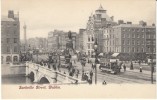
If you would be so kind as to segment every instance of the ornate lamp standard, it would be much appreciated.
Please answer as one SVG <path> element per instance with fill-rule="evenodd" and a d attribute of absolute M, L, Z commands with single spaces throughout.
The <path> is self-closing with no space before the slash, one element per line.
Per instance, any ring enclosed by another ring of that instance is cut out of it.
<path fill-rule="evenodd" d="M 95 57 L 95 84 L 97 84 L 97 67 L 99 67 L 100 63 L 99 65 L 98 56 L 98 51 L 97 53 L 98 47 L 97 40 L 96 38 L 94 45 Z"/>

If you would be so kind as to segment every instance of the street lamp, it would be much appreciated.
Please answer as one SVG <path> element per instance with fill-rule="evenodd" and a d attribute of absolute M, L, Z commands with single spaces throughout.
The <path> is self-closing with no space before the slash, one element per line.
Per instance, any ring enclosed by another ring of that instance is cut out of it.
<path fill-rule="evenodd" d="M 94 45 L 95 57 L 95 84 L 97 84 L 97 64 L 99 64 L 99 62 L 97 57 L 98 53 L 97 50 L 98 48 L 97 39 L 96 37 Z"/>

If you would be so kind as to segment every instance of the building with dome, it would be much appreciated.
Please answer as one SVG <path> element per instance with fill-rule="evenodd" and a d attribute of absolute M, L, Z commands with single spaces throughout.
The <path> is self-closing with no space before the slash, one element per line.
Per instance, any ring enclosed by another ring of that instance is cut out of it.
<path fill-rule="evenodd" d="M 118 23 L 114 22 L 114 18 L 113 16 L 109 17 L 107 14 L 107 10 L 104 10 L 102 6 L 101 4 L 100 6 L 97 10 L 96 9 L 94 14 L 92 13 L 89 17 L 86 27 L 86 31 L 83 33 L 85 33 L 87 38 L 83 38 L 87 40 L 83 40 L 87 42 L 85 43 L 86 45 L 84 49 L 87 55 L 90 56 L 93 54 L 94 50 L 93 48 L 94 40 L 97 39 L 98 45 L 98 50 L 99 52 L 103 52 L 103 34 L 102 30 L 105 28 L 106 28 L 117 25 L 117 24 Z"/>

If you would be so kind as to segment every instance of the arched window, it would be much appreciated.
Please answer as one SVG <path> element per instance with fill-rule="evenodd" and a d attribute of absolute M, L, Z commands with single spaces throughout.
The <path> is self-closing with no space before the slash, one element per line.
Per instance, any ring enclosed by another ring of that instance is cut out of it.
<path fill-rule="evenodd" d="M 14 56 L 13 59 L 14 62 L 17 62 L 18 61 L 18 57 L 16 56 Z"/>
<path fill-rule="evenodd" d="M 9 56 L 6 57 L 6 62 L 10 62 L 11 61 L 11 57 Z"/>

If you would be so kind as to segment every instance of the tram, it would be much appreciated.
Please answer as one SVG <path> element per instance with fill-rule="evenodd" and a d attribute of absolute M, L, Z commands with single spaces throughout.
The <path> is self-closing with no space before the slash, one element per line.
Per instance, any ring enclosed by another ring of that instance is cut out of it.
<path fill-rule="evenodd" d="M 119 63 L 119 60 L 117 59 L 112 59 L 100 58 L 100 67 L 99 68 L 101 71 L 113 74 L 118 74 L 120 72 L 121 66 L 123 64 Z"/>

